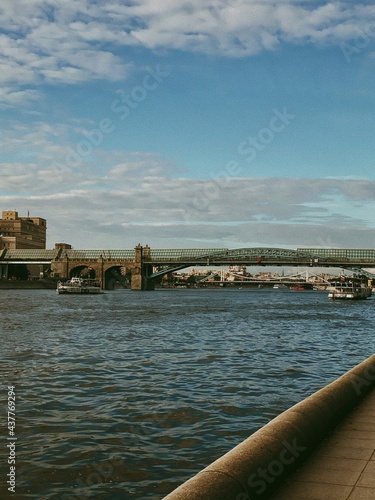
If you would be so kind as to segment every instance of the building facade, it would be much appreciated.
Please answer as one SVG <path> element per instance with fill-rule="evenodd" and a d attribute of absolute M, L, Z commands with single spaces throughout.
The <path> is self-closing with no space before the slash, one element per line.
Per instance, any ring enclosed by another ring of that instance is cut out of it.
<path fill-rule="evenodd" d="M 45 219 L 38 217 L 19 217 L 18 212 L 16 211 L 3 211 L 0 221 L 0 250 L 9 249 L 46 249 L 46 236 L 47 224 Z"/>

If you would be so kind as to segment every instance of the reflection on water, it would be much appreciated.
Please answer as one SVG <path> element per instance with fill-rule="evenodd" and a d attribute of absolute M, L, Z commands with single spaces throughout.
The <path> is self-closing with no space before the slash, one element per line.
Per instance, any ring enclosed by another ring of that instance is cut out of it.
<path fill-rule="evenodd" d="M 224 289 L 220 290 L 161 290 L 139 293 L 125 290 L 84 297 L 57 296 L 52 290 L 0 291 L 1 349 L 2 353 L 1 374 L 3 385 L 15 385 L 17 396 L 17 492 L 25 499 L 160 499 L 175 487 L 237 444 L 276 415 L 331 381 L 373 353 L 374 299 L 353 303 L 329 302 L 323 292 L 285 292 L 269 290 Z M 1 472 L 3 479 L 7 472 L 3 460 Z M 2 401 L 6 402 L 6 387 L 3 387 Z"/>

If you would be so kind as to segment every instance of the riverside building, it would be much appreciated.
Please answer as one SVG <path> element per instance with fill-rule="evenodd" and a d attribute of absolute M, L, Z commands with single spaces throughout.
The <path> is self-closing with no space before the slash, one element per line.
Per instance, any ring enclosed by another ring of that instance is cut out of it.
<path fill-rule="evenodd" d="M 0 250 L 9 249 L 46 249 L 46 237 L 47 223 L 45 219 L 38 217 L 19 217 L 18 212 L 16 211 L 2 211 L 2 217 L 0 220 Z"/>

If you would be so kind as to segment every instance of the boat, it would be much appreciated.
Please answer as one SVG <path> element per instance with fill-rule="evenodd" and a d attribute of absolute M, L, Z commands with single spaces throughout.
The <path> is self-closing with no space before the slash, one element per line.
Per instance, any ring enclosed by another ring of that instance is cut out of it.
<path fill-rule="evenodd" d="M 273 289 L 285 289 L 288 287 L 285 284 L 281 283 L 279 284 L 275 284 L 273 285 Z"/>
<path fill-rule="evenodd" d="M 85 279 L 74 277 L 69 280 L 65 282 L 58 281 L 56 290 L 57 294 L 97 294 L 102 292 L 100 283 L 94 280 L 90 279 Z"/>
<path fill-rule="evenodd" d="M 302 284 L 294 284 L 290 286 L 290 290 L 299 291 L 312 290 L 313 288 L 312 284 L 310 283 L 304 283 Z"/>
<path fill-rule="evenodd" d="M 327 288 L 328 292 L 328 299 L 353 300 L 360 300 L 366 299 L 372 295 L 372 288 L 365 282 L 361 278 L 349 277 L 342 276 L 334 280 L 330 280 Z"/>

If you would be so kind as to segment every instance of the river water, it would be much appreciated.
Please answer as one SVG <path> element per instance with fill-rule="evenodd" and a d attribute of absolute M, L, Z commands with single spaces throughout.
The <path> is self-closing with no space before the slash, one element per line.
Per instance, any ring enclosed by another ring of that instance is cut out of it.
<path fill-rule="evenodd" d="M 225 289 L 214 290 L 158 290 L 151 292 L 114 291 L 98 296 L 58 296 L 50 290 L 0 290 L 0 338 L 3 424 L 6 420 L 7 385 L 16 386 L 16 498 L 45 500 L 94 498 L 101 500 L 160 499 L 180 484 L 236 445 L 278 414 L 333 380 L 375 352 L 374 347 L 375 298 L 352 303 L 330 302 L 325 292 L 312 291 L 298 292 L 267 289 Z M 6 498 L 6 475 L 9 471 L 6 422 L 2 432 L 0 498 Z"/>

